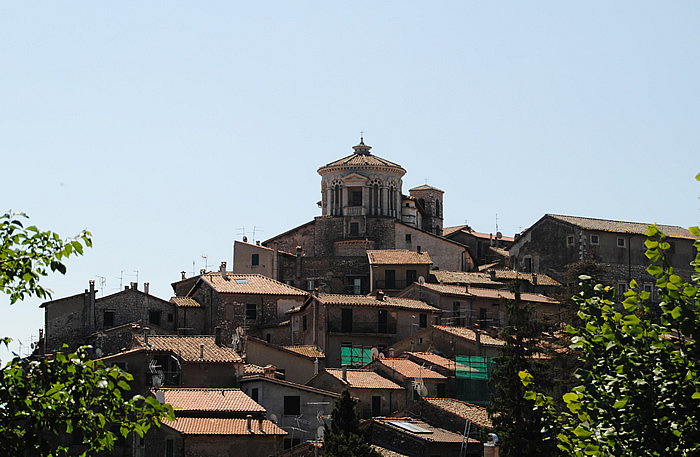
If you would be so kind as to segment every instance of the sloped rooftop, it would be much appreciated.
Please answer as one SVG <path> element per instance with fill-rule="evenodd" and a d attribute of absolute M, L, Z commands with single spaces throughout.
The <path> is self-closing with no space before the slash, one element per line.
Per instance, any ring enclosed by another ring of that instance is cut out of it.
<path fill-rule="evenodd" d="M 515 298 L 515 294 L 507 290 L 497 289 L 492 289 L 460 286 L 456 285 L 439 284 L 425 283 L 423 288 L 442 294 L 458 295 L 462 296 L 471 297 L 511 300 Z M 539 294 L 525 292 L 521 292 L 520 297 L 522 302 L 539 303 L 555 304 L 559 302 L 547 296 Z"/>
<path fill-rule="evenodd" d="M 643 235 L 647 230 L 649 223 L 643 223 L 618 221 L 552 214 L 546 214 L 551 218 L 571 224 L 586 230 L 636 234 Z M 666 235 L 670 237 L 678 238 L 697 239 L 686 229 L 682 227 L 657 224 L 657 227 Z"/>
<path fill-rule="evenodd" d="M 406 355 L 424 361 L 429 366 L 438 366 L 447 370 L 451 371 L 455 371 L 455 361 L 430 352 L 407 352 Z"/>
<path fill-rule="evenodd" d="M 447 379 L 445 376 L 422 366 L 410 360 L 403 358 L 378 358 L 375 362 L 383 365 L 395 371 L 406 378 L 440 379 Z"/>
<path fill-rule="evenodd" d="M 445 429 L 434 426 L 424 421 L 409 417 L 373 417 L 374 423 L 411 436 L 417 439 L 424 441 L 444 443 L 462 443 L 463 438 L 462 434 L 455 433 Z M 473 438 L 469 438 L 469 443 L 478 443 L 479 441 Z"/>
<path fill-rule="evenodd" d="M 229 411 L 240 412 L 263 413 L 267 411 L 264 408 L 239 389 L 235 388 L 161 388 L 165 398 L 165 403 L 169 404 L 178 411 L 197 411 L 222 412 Z"/>
<path fill-rule="evenodd" d="M 163 424 L 185 435 L 239 435 L 254 436 L 277 435 L 285 435 L 288 433 L 269 420 L 262 420 L 262 432 L 259 428 L 260 423 L 256 420 L 252 420 L 251 431 L 248 431 L 247 423 L 247 419 L 211 418 L 185 417 L 181 417 L 173 421 L 163 421 Z"/>
<path fill-rule="evenodd" d="M 427 251 L 418 252 L 409 250 L 367 250 L 370 265 L 432 265 L 432 261 Z"/>
<path fill-rule="evenodd" d="M 491 421 L 485 408 L 458 400 L 449 398 L 431 398 L 430 397 L 421 399 L 431 405 L 446 411 L 471 422 L 480 427 L 492 427 Z"/>
<path fill-rule="evenodd" d="M 191 298 L 187 297 L 171 297 L 170 301 L 174 303 L 177 306 L 181 308 L 200 308 L 203 306 L 195 300 Z"/>
<path fill-rule="evenodd" d="M 214 336 L 182 336 L 160 335 L 150 335 L 148 338 L 148 346 L 152 352 L 171 352 L 178 355 L 184 360 L 188 362 L 211 363 L 221 362 L 228 363 L 243 363 L 243 359 L 232 348 L 216 345 Z M 135 339 L 135 345 L 144 349 L 147 348 L 143 335 L 138 335 Z M 204 344 L 203 353 L 203 357 L 200 357 L 200 345 Z"/>
<path fill-rule="evenodd" d="M 391 389 L 402 390 L 402 387 L 371 370 L 363 369 L 347 369 L 347 383 L 348 387 L 357 388 L 386 389 Z M 342 369 L 338 368 L 326 368 L 325 371 L 339 380 L 342 381 Z"/>
<path fill-rule="evenodd" d="M 460 338 L 472 341 L 476 341 L 476 333 L 472 329 L 464 327 L 457 327 L 438 325 L 433 325 L 432 328 L 449 333 Z M 485 333 L 481 333 L 480 339 L 481 345 L 496 346 L 501 346 L 505 344 L 502 340 L 496 339 Z"/>
<path fill-rule="evenodd" d="M 352 295 L 330 294 L 319 294 L 317 299 L 321 304 L 340 306 L 344 305 L 374 307 L 381 307 L 422 311 L 437 312 L 439 309 L 421 301 L 407 298 L 389 297 L 385 296 L 383 300 L 378 299 L 375 295 Z"/>
<path fill-rule="evenodd" d="M 309 293 L 259 274 L 234 274 L 230 272 L 226 273 L 225 279 L 220 272 L 212 272 L 201 275 L 201 279 L 205 281 L 213 287 L 217 292 L 222 293 L 248 294 L 259 295 L 281 295 L 304 296 Z"/>

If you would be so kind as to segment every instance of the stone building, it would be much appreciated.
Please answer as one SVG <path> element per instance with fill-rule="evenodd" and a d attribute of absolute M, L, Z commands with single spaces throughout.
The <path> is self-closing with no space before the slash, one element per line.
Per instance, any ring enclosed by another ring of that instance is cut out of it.
<path fill-rule="evenodd" d="M 473 268 L 474 262 L 467 247 L 442 236 L 444 212 L 444 191 L 425 185 L 410 189 L 408 195 L 403 194 L 403 177 L 406 172 L 401 166 L 372 154 L 371 148 L 362 141 L 353 148 L 354 153 L 317 169 L 321 179 L 321 216 L 263 242 L 261 247 L 240 243 L 234 245 L 234 271 L 244 273 L 262 270 L 260 263 L 254 267 L 254 256 L 268 268 L 274 269 L 269 276 L 308 291 L 316 289 L 330 293 L 367 294 L 371 289 L 367 250 L 404 250 L 429 252 L 435 268 L 467 272 Z"/>
<path fill-rule="evenodd" d="M 651 263 L 645 255 L 646 248 L 644 244 L 647 239 L 645 233 L 649 224 L 547 214 L 517 237 L 510 249 L 511 264 L 517 271 L 544 273 L 564 284 L 568 282 L 566 274 L 568 265 L 589 260 L 604 267 L 606 271 L 601 279 L 608 285 L 612 285 L 620 292 L 626 291 L 631 280 L 636 280 L 639 285 L 649 292 L 654 292 L 654 278 L 647 273 L 646 268 Z M 693 271 L 689 265 L 695 258 L 696 253 L 693 244 L 697 239 L 687 229 L 676 226 L 657 225 L 659 229 L 665 233 L 670 244 L 670 249 L 667 253 L 669 263 L 674 267 L 674 272 L 684 278 L 689 279 Z"/>
<path fill-rule="evenodd" d="M 71 350 L 75 350 L 78 346 L 90 343 L 101 350 L 102 355 L 118 352 L 131 340 L 131 325 L 136 323 L 149 325 L 151 329 L 157 333 L 172 333 L 177 329 L 176 308 L 174 304 L 149 294 L 149 283 L 144 283 L 144 291 L 139 291 L 136 282 L 119 292 L 98 298 L 94 281 L 90 281 L 90 287 L 82 293 L 71 296 L 45 302 L 41 306 L 45 311 L 45 334 L 43 351 L 48 353 L 60 350 L 63 344 L 68 344 Z"/>
<path fill-rule="evenodd" d="M 508 260 L 499 255 L 499 249 L 508 249 L 513 243 L 515 238 L 504 236 L 500 232 L 488 234 L 477 232 L 467 225 L 444 228 L 443 235 L 448 238 L 469 247 L 477 265 L 483 265 L 496 262 L 503 266 L 507 266 L 506 262 L 500 262 Z"/>

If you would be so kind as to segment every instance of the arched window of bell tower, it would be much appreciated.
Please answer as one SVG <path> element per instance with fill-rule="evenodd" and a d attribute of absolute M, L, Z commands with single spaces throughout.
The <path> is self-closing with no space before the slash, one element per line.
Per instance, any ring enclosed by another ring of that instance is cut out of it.
<path fill-rule="evenodd" d="M 331 199 L 330 210 L 329 214 L 333 216 L 338 216 L 342 215 L 342 204 L 343 206 L 342 197 L 342 185 L 339 180 L 335 180 L 331 185 Z"/>
<path fill-rule="evenodd" d="M 374 179 L 370 181 L 369 188 L 370 195 L 369 196 L 369 215 L 381 215 L 382 213 L 381 207 L 382 205 L 381 191 L 382 189 L 381 181 L 378 179 Z"/>

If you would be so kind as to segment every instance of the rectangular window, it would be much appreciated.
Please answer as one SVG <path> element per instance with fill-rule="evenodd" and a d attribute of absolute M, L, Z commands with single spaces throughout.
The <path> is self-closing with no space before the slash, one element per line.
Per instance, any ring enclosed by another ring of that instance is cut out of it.
<path fill-rule="evenodd" d="M 624 294 L 627 290 L 627 284 L 624 282 L 618 282 L 618 284 L 616 290 L 616 294 L 618 298 L 623 298 Z"/>
<path fill-rule="evenodd" d="M 172 313 L 168 313 L 168 317 L 167 318 L 168 322 L 173 322 L 174 320 L 174 314 Z"/>
<path fill-rule="evenodd" d="M 618 237 L 617 240 L 617 246 L 621 248 L 626 248 L 626 239 L 621 237 Z"/>
<path fill-rule="evenodd" d="M 567 246 L 573 246 L 575 241 L 575 237 L 573 235 L 569 235 L 568 237 L 567 235 Z"/>
<path fill-rule="evenodd" d="M 358 236 L 359 234 L 359 223 L 355 222 L 351 222 L 350 225 L 350 235 L 353 236 Z"/>
<path fill-rule="evenodd" d="M 306 331 L 307 329 L 307 317 L 305 314 L 302 318 L 302 330 Z"/>
<path fill-rule="evenodd" d="M 172 439 L 167 439 L 166 442 L 166 457 L 174 457 L 174 440 Z"/>
<path fill-rule="evenodd" d="M 411 234 L 406 234 L 405 236 L 405 240 L 406 242 L 410 242 L 412 241 L 412 237 Z"/>
<path fill-rule="evenodd" d="M 388 289 L 394 289 L 396 286 L 396 274 L 395 270 L 386 270 L 385 273 L 385 287 Z"/>
<path fill-rule="evenodd" d="M 381 396 L 372 396 L 372 416 L 377 416 L 381 415 Z"/>
<path fill-rule="evenodd" d="M 592 245 L 599 245 L 599 236 L 597 235 L 592 234 L 590 237 L 591 246 Z"/>
<path fill-rule="evenodd" d="M 259 264 L 259 254 L 252 254 L 251 263 L 252 266 L 258 266 Z"/>
<path fill-rule="evenodd" d="M 284 408 L 283 415 L 293 415 L 298 416 L 300 413 L 300 396 L 284 396 Z"/>
<path fill-rule="evenodd" d="M 352 206 L 363 206 L 362 197 L 362 191 L 352 191 L 351 195 L 352 201 Z"/>
<path fill-rule="evenodd" d="M 341 332 L 352 332 L 352 308 L 346 308 L 341 310 Z"/>
<path fill-rule="evenodd" d="M 307 290 L 309 291 L 313 291 L 316 287 L 316 280 L 312 279 L 308 280 L 307 281 Z"/>
<path fill-rule="evenodd" d="M 251 398 L 256 402 L 260 401 L 259 400 L 259 389 L 257 388 L 252 388 L 251 394 Z"/>
<path fill-rule="evenodd" d="M 417 271 L 415 270 L 407 270 L 406 273 L 406 285 L 408 286 L 412 284 L 417 281 Z"/>
<path fill-rule="evenodd" d="M 388 311 L 384 309 L 380 309 L 379 311 L 378 309 L 378 333 L 387 333 L 388 329 Z"/>
<path fill-rule="evenodd" d="M 531 257 L 527 257 L 525 258 L 524 259 L 524 264 L 525 272 L 532 273 L 532 259 Z"/>
<path fill-rule="evenodd" d="M 156 325 L 160 325 L 161 319 L 161 312 L 159 311 L 150 311 L 149 314 L 149 322 L 152 324 Z"/>
<path fill-rule="evenodd" d="M 353 293 L 354 295 L 358 295 L 362 294 L 362 279 L 360 278 L 354 278 L 353 281 Z"/>
<path fill-rule="evenodd" d="M 421 313 L 419 316 L 419 327 L 422 328 L 427 328 L 427 314 L 425 313 Z"/>
<path fill-rule="evenodd" d="M 251 320 L 255 320 L 257 316 L 257 308 L 255 304 L 246 304 L 246 319 Z"/>
<path fill-rule="evenodd" d="M 115 318 L 114 320 L 115 315 L 115 311 L 104 311 L 103 316 L 103 325 L 105 328 L 114 326 Z"/>
<path fill-rule="evenodd" d="M 372 361 L 371 352 L 371 347 L 366 347 L 361 345 L 353 346 L 352 343 L 341 343 L 341 366 L 364 366 Z"/>

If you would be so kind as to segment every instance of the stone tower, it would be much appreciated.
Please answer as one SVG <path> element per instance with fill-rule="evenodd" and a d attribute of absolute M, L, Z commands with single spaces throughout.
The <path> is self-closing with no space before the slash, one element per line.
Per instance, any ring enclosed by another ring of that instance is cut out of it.
<path fill-rule="evenodd" d="M 428 185 L 423 185 L 409 190 L 411 197 L 415 198 L 419 209 L 422 213 L 422 230 L 442 237 L 443 225 L 443 201 L 444 191 Z"/>

